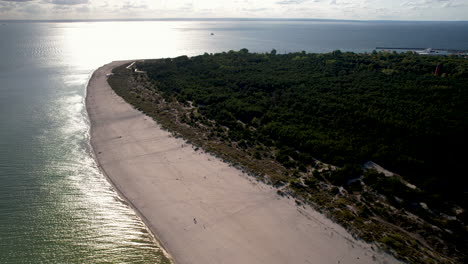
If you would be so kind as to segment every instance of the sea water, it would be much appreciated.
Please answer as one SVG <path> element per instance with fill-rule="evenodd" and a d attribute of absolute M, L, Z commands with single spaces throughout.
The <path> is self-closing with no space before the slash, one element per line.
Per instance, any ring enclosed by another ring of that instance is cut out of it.
<path fill-rule="evenodd" d="M 85 107 L 86 84 L 95 68 L 114 60 L 157 58 L 220 52 L 245 48 L 257 52 L 268 52 L 275 48 L 279 53 L 299 51 L 316 52 L 327 52 L 339 49 L 344 51 L 371 52 L 376 46 L 405 47 L 425 47 L 455 49 L 468 49 L 468 22 L 402 22 L 276 21 L 220 20 L 214 21 L 63 22 L 46 23 L 6 22 L 0 28 L 0 263 L 162 263 L 161 251 L 136 213 L 121 200 L 99 169 L 93 157 L 89 141 L 90 126 Z"/>

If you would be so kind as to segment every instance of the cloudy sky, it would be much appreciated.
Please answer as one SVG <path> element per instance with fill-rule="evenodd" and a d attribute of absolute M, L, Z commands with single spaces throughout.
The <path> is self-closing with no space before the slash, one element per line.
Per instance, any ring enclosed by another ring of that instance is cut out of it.
<path fill-rule="evenodd" d="M 331 19 L 384 20 L 468 20 L 468 0 L 233 0 L 229 1 L 223 0 L 86 0 L 0 0 L 0 19 L 102 19 L 125 18 L 214 18 L 219 17 L 242 18 L 308 18 Z"/>

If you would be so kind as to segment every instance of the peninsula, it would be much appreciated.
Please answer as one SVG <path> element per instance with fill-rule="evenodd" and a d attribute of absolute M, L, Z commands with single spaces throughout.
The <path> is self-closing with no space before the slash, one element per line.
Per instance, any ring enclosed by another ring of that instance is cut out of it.
<path fill-rule="evenodd" d="M 305 204 L 299 204 L 292 198 L 278 195 L 276 188 L 261 182 L 214 156 L 194 147 L 182 139 L 173 136 L 152 119 L 128 104 L 112 90 L 107 81 L 108 76 L 116 66 L 131 64 L 128 62 L 113 62 L 96 70 L 88 84 L 86 102 L 91 124 L 91 141 L 99 166 L 121 195 L 138 213 L 163 247 L 170 255 L 175 263 L 201 263 L 205 264 L 232 263 L 270 263 L 398 263 L 395 259 L 377 250 L 375 246 L 357 240 L 343 228 Z"/>
<path fill-rule="evenodd" d="M 274 49 L 269 53 L 251 53 L 246 49 L 221 53 L 129 62 L 114 68 L 107 81 L 114 91 L 127 102 L 156 121 L 162 128 L 190 143 L 195 150 L 202 149 L 255 177 L 257 181 L 269 184 L 279 196 L 292 198 L 297 206 L 310 205 L 359 238 L 372 243 L 408 263 L 465 263 L 468 242 L 466 186 L 464 182 L 464 156 L 460 155 L 468 146 L 465 134 L 468 126 L 467 94 L 468 60 L 459 56 L 427 56 L 415 53 L 375 52 L 369 54 L 335 51 L 331 53 L 317 54 L 300 52 L 278 55 Z"/>

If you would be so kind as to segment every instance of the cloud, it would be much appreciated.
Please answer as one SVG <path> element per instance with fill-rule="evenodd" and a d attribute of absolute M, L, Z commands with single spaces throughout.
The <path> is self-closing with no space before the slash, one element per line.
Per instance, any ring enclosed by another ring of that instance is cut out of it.
<path fill-rule="evenodd" d="M 0 14 L 13 14 L 17 8 L 35 2 L 30 2 L 33 0 L 0 0 Z M 2 16 L 0 16 L 0 19 L 2 19 Z"/>
<path fill-rule="evenodd" d="M 269 10 L 266 8 L 244 8 L 241 10 L 248 12 L 259 12 Z"/>
<path fill-rule="evenodd" d="M 15 8 L 12 6 L 7 5 L 3 5 L 1 1 L 0 3 L 0 13 L 5 13 L 9 12 Z"/>
<path fill-rule="evenodd" d="M 47 2 L 56 5 L 76 5 L 85 4 L 89 3 L 89 0 L 48 0 L 44 2 Z"/>
<path fill-rule="evenodd" d="M 349 6 L 354 5 L 352 6 L 357 6 L 360 4 L 357 2 L 344 2 L 342 1 L 338 2 L 338 0 L 331 0 L 329 4 L 331 5 L 342 6 Z"/>
<path fill-rule="evenodd" d="M 124 9 L 144 9 L 148 8 L 148 5 L 146 4 L 139 4 L 128 2 L 127 2 L 121 7 Z"/>
<path fill-rule="evenodd" d="M 32 5 L 27 5 L 18 9 L 19 12 L 24 13 L 31 15 L 39 14 L 40 13 L 44 11 L 42 6 L 38 4 L 30 4 Z"/>
<path fill-rule="evenodd" d="M 189 3 L 185 4 L 185 5 L 178 8 L 179 11 L 188 12 L 188 11 L 192 11 L 194 7 L 192 3 Z"/>
<path fill-rule="evenodd" d="M 77 12 L 82 13 L 89 13 L 91 10 L 88 6 L 84 5 L 86 6 L 82 6 L 75 9 Z"/>
<path fill-rule="evenodd" d="M 301 4 L 308 1 L 309 0 L 284 0 L 276 2 L 276 4 L 283 5 L 292 5 Z"/>
<path fill-rule="evenodd" d="M 118 18 L 129 18 L 220 17 L 236 17 L 281 18 L 318 18 L 341 19 L 360 19 L 369 20 L 373 19 L 408 20 L 468 20 L 468 0 L 233 0 L 229 1 L 209 0 L 77 0 L 0 0 L 0 19 L 72 19 L 99 18 L 107 19 Z"/>
<path fill-rule="evenodd" d="M 443 4 L 441 6 L 444 8 L 448 8 L 459 7 L 468 6 L 468 3 L 466 1 L 456 0 L 439 0 L 437 1 Z"/>
<path fill-rule="evenodd" d="M 435 6 L 435 5 L 444 7 L 445 6 L 460 6 L 461 4 L 455 2 L 459 2 L 461 1 L 453 0 L 419 0 L 417 1 L 407 1 L 400 4 L 400 6 L 405 7 L 413 7 L 430 8 Z"/>
<path fill-rule="evenodd" d="M 274 3 L 281 5 L 298 5 L 303 4 L 309 2 L 318 3 L 316 2 L 321 2 L 324 0 L 281 0 Z"/>

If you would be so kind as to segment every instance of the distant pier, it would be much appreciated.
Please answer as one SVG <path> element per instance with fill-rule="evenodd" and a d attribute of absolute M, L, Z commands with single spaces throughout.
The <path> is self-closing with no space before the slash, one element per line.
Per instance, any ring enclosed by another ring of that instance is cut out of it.
<path fill-rule="evenodd" d="M 448 55 L 452 54 L 457 55 L 464 55 L 468 54 L 468 50 L 445 49 L 433 48 L 423 48 L 417 47 L 419 48 L 411 47 L 376 47 L 376 50 L 399 50 L 418 51 L 426 52 L 430 53 L 431 52 L 436 53 L 442 55 Z"/>

